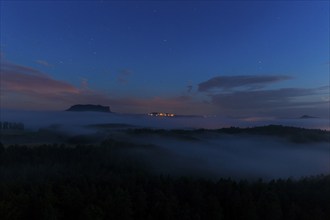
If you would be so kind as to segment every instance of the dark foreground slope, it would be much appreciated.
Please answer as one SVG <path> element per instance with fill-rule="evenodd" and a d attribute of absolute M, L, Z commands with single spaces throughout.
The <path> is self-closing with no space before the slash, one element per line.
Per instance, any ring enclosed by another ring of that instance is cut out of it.
<path fill-rule="evenodd" d="M 188 177 L 175 177 L 150 174 L 148 168 L 142 161 L 137 161 L 128 155 L 123 153 L 122 149 L 138 147 L 143 148 L 151 148 L 150 144 L 136 146 L 130 143 L 109 140 L 97 146 L 80 146 L 70 147 L 63 145 L 43 145 L 31 147 L 19 146 L 0 147 L 0 219 L 142 219 L 245 219 L 327 219 L 330 215 L 330 176 L 321 176 L 305 178 L 298 180 L 283 179 L 266 182 L 260 181 L 236 181 L 228 179 L 211 180 Z"/>

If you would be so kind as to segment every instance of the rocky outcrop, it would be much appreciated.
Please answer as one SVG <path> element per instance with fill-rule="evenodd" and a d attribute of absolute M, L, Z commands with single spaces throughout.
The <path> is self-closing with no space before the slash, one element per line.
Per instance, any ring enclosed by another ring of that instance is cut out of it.
<path fill-rule="evenodd" d="M 76 111 L 80 112 L 85 111 L 102 112 L 111 112 L 110 107 L 108 106 L 97 105 L 87 104 L 86 105 L 78 104 L 79 105 L 74 105 L 72 106 L 68 109 L 65 111 Z"/>

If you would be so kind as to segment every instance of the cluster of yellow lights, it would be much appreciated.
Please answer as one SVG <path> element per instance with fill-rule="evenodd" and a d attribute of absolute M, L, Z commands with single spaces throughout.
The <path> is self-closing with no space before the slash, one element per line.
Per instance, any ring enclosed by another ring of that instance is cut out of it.
<path fill-rule="evenodd" d="M 155 113 L 150 113 L 147 115 L 152 116 L 167 117 L 172 117 L 176 116 L 172 113 L 167 113 L 157 112 L 153 112 Z"/>

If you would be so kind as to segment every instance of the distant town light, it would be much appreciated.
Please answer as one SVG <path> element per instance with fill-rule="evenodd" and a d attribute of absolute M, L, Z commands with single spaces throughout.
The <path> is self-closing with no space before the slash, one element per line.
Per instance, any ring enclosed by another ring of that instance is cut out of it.
<path fill-rule="evenodd" d="M 173 117 L 176 115 L 172 113 L 155 112 L 152 112 L 148 114 L 149 116 L 164 117 Z"/>

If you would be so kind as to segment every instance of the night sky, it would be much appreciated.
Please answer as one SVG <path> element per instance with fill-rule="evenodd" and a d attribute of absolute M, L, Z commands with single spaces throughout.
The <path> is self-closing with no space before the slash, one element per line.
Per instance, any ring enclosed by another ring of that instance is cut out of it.
<path fill-rule="evenodd" d="M 1 1 L 1 109 L 38 110 L 63 110 L 74 104 L 96 104 L 109 105 L 113 111 L 124 113 L 146 113 L 154 111 L 162 111 L 184 114 L 223 115 L 233 117 L 298 117 L 304 114 L 328 118 L 329 109 L 329 1 L 261 1 L 257 2 L 249 1 L 126 1 Z"/>

